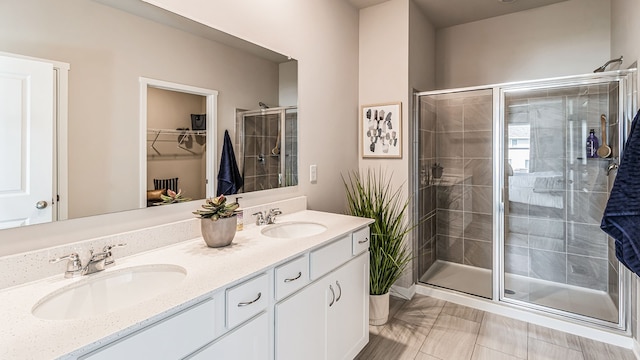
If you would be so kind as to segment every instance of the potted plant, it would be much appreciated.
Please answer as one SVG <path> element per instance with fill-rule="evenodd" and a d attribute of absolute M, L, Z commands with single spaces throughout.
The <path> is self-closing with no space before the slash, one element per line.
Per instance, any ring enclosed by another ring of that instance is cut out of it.
<path fill-rule="evenodd" d="M 195 211 L 194 214 L 201 218 L 201 232 L 205 242 L 210 247 L 221 247 L 229 245 L 232 241 L 236 233 L 237 221 L 234 211 L 240 206 L 236 203 L 227 203 L 224 194 L 217 197 L 206 199 L 205 203 L 202 208 Z"/>
<path fill-rule="evenodd" d="M 414 228 L 409 223 L 407 212 L 410 199 L 402 200 L 401 187 L 393 189 L 391 183 L 391 176 L 387 176 L 382 170 L 374 171 L 369 169 L 364 175 L 355 171 L 349 175 L 347 179 L 343 178 L 348 204 L 348 214 L 355 216 L 371 218 L 375 220 L 370 226 L 370 312 L 369 321 L 371 325 L 381 325 L 387 322 L 389 310 L 389 291 L 391 287 L 400 277 L 412 258 L 410 249 L 404 243 L 405 236 Z"/>

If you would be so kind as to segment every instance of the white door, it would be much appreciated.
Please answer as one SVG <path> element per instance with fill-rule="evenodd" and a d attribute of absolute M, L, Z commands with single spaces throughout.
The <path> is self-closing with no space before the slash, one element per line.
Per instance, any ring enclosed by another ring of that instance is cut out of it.
<path fill-rule="evenodd" d="M 0 56 L 0 162 L 2 166 L 0 173 L 0 229 L 30 224 L 34 224 L 52 221 L 53 179 L 53 109 L 54 99 L 53 64 L 4 56 Z"/>

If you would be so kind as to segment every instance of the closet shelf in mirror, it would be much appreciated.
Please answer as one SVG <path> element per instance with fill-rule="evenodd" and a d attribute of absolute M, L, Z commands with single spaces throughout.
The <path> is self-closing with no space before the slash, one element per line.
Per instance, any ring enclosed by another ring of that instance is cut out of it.
<path fill-rule="evenodd" d="M 148 148 L 147 157 L 164 156 L 201 156 L 205 151 L 206 136 L 207 130 L 171 129 L 150 129 L 147 129 L 147 142 L 150 143 Z"/>

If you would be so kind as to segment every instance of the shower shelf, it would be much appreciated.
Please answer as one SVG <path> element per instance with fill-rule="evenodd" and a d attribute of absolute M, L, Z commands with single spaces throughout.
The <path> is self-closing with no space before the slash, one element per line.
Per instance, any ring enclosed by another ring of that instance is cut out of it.
<path fill-rule="evenodd" d="M 205 141 L 196 141 L 194 147 L 193 140 L 194 135 L 201 138 L 199 139 L 205 139 L 207 134 L 207 130 L 196 130 L 164 129 L 157 129 L 149 128 L 147 131 L 147 142 L 151 142 L 149 146 L 155 153 L 148 153 L 147 157 L 164 156 L 197 156 L 202 155 L 205 151 Z M 171 151 L 167 152 L 163 147 L 162 152 L 155 145 L 162 143 L 168 143 L 174 142 L 178 145 L 174 148 L 179 150 L 177 151 Z"/>

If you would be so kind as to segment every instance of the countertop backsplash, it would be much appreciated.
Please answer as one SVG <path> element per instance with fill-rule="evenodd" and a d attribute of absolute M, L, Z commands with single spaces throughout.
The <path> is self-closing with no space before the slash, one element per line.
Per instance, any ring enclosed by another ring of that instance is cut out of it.
<path fill-rule="evenodd" d="M 200 220 L 194 217 L 194 218 L 107 236 L 94 238 L 68 244 L 21 253 L 0 258 L 0 290 L 38 280 L 59 274 L 63 274 L 66 268 L 66 261 L 52 264 L 48 261 L 75 252 L 79 254 L 84 265 L 90 257 L 90 249 L 99 252 L 107 245 L 126 244 L 126 246 L 113 249 L 114 258 L 117 264 L 119 258 L 129 256 L 200 237 Z M 265 212 L 272 208 L 278 208 L 285 214 L 306 210 L 306 197 L 303 196 L 244 208 L 244 223 L 256 221 L 252 214 L 260 211 Z"/>

